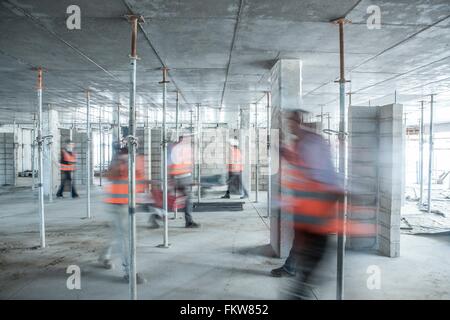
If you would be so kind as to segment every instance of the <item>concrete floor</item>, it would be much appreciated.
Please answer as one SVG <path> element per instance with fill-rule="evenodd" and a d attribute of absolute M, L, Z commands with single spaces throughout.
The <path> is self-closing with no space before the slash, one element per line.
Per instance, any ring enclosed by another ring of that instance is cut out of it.
<path fill-rule="evenodd" d="M 195 218 L 203 225 L 200 229 L 188 230 L 183 228 L 184 219 L 170 220 L 170 249 L 155 247 L 162 242 L 162 230 L 151 230 L 146 227 L 146 215 L 138 214 L 138 268 L 149 281 L 138 287 L 139 299 L 278 299 L 285 280 L 269 277 L 269 270 L 280 265 L 283 260 L 271 257 L 267 246 L 269 237 L 268 220 L 261 217 L 265 212 L 263 194 L 259 205 L 247 201 L 244 212 L 195 213 Z M 107 243 L 109 236 L 109 217 L 102 204 L 100 190 L 95 187 L 92 205 L 93 220 L 83 219 L 85 212 L 85 198 L 77 199 L 55 199 L 53 203 L 47 205 L 47 233 L 48 249 L 38 249 L 39 239 L 36 197 L 30 192 L 22 190 L 12 193 L 0 193 L 0 299 L 128 299 L 128 285 L 123 282 L 119 260 L 114 270 L 104 270 L 98 264 L 97 259 L 99 252 Z M 402 235 L 402 250 L 400 258 L 394 259 L 379 256 L 372 253 L 348 252 L 345 266 L 346 282 L 345 293 L 347 299 L 450 299 L 450 240 L 449 236 L 424 236 Z M 325 276 L 324 283 L 315 291 L 320 299 L 333 299 L 335 290 L 334 281 L 334 253 L 331 248 L 331 257 L 320 273 Z M 67 290 L 66 285 L 67 276 L 66 270 L 69 265 L 78 265 L 81 269 L 81 290 Z M 378 266 L 381 273 L 381 289 L 369 290 L 366 284 L 368 276 L 367 268 L 372 265 Z"/>

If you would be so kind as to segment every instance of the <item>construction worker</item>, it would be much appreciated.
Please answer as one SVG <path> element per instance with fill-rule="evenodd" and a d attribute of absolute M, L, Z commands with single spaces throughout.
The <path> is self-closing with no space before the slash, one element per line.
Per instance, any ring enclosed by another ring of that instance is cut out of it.
<path fill-rule="evenodd" d="M 115 231 L 114 238 L 100 256 L 99 261 L 105 268 L 110 269 L 113 267 L 112 258 L 113 255 L 120 254 L 122 261 L 122 265 L 124 273 L 124 280 L 129 283 L 129 248 L 128 225 L 128 218 L 129 214 L 128 209 L 128 147 L 123 147 L 115 152 L 106 176 L 108 182 L 105 187 L 106 195 L 104 202 L 108 204 L 109 210 L 112 214 L 115 227 Z M 136 202 L 139 203 L 141 198 L 145 197 L 144 161 L 140 154 L 136 159 Z M 136 275 L 138 285 L 146 281 L 138 272 Z"/>
<path fill-rule="evenodd" d="M 191 136 L 182 136 L 179 137 L 179 141 L 171 146 L 168 158 L 168 175 L 174 187 L 176 197 L 184 199 L 185 227 L 188 228 L 197 228 L 201 225 L 195 222 L 194 221 L 192 215 L 193 207 L 192 209 L 191 192 L 193 181 L 192 171 L 193 171 L 192 149 L 191 142 Z"/>
<path fill-rule="evenodd" d="M 248 193 L 242 181 L 242 174 L 243 168 L 242 157 L 241 152 L 239 148 L 239 141 L 236 139 L 230 139 L 229 143 L 230 145 L 230 149 L 228 167 L 228 188 L 225 195 L 220 198 L 226 199 L 230 199 L 230 194 L 233 188 L 239 188 L 241 192 L 241 199 L 248 198 Z"/>
<path fill-rule="evenodd" d="M 60 166 L 61 176 L 61 184 L 56 195 L 60 198 L 64 197 L 63 196 L 64 190 L 66 185 L 70 185 L 71 189 L 71 195 L 73 199 L 79 197 L 75 187 L 75 183 L 72 176 L 76 169 L 76 161 L 77 163 L 76 154 L 74 151 L 74 143 L 70 140 L 66 140 L 64 146 L 61 150 Z"/>
<path fill-rule="evenodd" d="M 282 268 L 288 275 L 297 275 L 287 288 L 287 297 L 291 299 L 306 299 L 312 297 L 311 284 L 311 277 L 323 258 L 329 241 L 329 234 L 336 232 L 337 210 L 337 205 L 343 194 L 343 189 L 340 184 L 331 160 L 331 155 L 329 147 L 323 138 L 308 127 L 303 124 L 303 111 L 285 111 L 284 115 L 288 133 L 283 135 L 282 140 L 283 144 L 280 149 L 281 161 L 281 187 L 280 204 L 284 220 L 293 223 L 294 231 L 294 238 L 291 251 L 286 263 Z M 272 273 L 277 272 L 276 268 Z"/>

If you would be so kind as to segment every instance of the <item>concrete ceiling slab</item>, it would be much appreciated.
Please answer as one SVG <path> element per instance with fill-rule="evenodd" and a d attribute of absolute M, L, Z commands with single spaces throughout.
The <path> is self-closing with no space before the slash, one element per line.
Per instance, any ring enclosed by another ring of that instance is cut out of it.
<path fill-rule="evenodd" d="M 320 109 L 320 105 L 336 105 L 338 86 L 335 82 L 339 72 L 338 29 L 328 21 L 346 14 L 354 23 L 345 26 L 346 65 L 347 77 L 352 80 L 351 89 L 361 99 L 386 96 L 396 89 L 412 95 L 448 91 L 448 74 L 450 67 L 448 52 L 450 19 L 443 19 L 450 14 L 448 0 L 354 0 L 316 1 L 227 0 L 210 3 L 204 0 L 171 1 L 167 0 L 109 0 L 107 4 L 99 0 L 40 0 L 0 0 L 0 77 L 0 116 L 8 116 L 13 108 L 16 112 L 35 110 L 35 94 L 36 72 L 29 69 L 34 66 L 42 66 L 48 69 L 44 76 L 44 103 L 50 103 L 60 110 L 83 109 L 85 104 L 84 89 L 91 88 L 93 105 L 113 106 L 118 103 L 128 105 L 129 77 L 130 26 L 122 17 L 131 12 L 142 14 L 147 18 L 142 27 L 149 39 L 140 30 L 138 36 L 138 100 L 141 105 L 162 104 L 160 59 L 170 68 L 171 82 L 168 86 L 168 109 L 175 105 L 175 90 L 181 90 L 181 102 L 187 106 L 197 103 L 219 107 L 223 97 L 225 109 L 235 110 L 258 100 L 269 87 L 268 76 L 275 61 L 280 58 L 297 58 L 303 60 L 303 80 L 304 102 Z M 65 25 L 66 9 L 71 4 L 79 4 L 82 15 L 82 30 L 67 30 Z M 380 5 L 382 16 L 381 30 L 369 30 L 366 25 L 368 5 Z M 243 7 L 237 24 L 237 16 L 241 2 Z"/>

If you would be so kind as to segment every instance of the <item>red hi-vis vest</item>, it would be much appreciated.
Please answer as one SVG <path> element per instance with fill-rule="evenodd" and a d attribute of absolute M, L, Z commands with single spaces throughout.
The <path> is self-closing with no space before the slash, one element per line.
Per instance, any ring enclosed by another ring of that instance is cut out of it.
<path fill-rule="evenodd" d="M 76 159 L 76 155 L 74 152 L 70 153 L 64 149 L 62 151 L 62 160 L 60 164 L 60 170 L 63 171 L 74 171 L 75 169 Z"/>
<path fill-rule="evenodd" d="M 242 158 L 240 149 L 236 147 L 232 147 L 230 151 L 230 161 L 228 165 L 228 171 L 231 172 L 239 173 L 243 171 L 243 169 Z"/>
<path fill-rule="evenodd" d="M 105 186 L 105 189 L 107 196 L 104 202 L 112 204 L 128 204 L 128 155 L 124 155 L 119 157 L 119 161 L 112 165 L 116 167 L 111 168 L 108 178 L 108 182 Z M 144 160 L 143 156 L 138 156 L 136 159 L 136 202 L 139 203 L 144 196 L 146 190 L 145 185 L 146 187 L 144 172 Z"/>
<path fill-rule="evenodd" d="M 171 150 L 169 159 L 168 172 L 170 176 L 174 177 L 191 174 L 192 172 L 192 157 L 191 148 L 189 144 L 184 142 L 174 144 Z"/>

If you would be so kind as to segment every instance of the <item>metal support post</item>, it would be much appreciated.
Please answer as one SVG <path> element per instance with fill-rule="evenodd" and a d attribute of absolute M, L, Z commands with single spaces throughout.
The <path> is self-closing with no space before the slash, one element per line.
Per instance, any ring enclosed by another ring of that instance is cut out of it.
<path fill-rule="evenodd" d="M 136 47 L 137 43 L 137 36 L 138 22 L 141 18 L 137 16 L 129 16 L 132 27 L 130 64 L 131 68 L 130 81 L 129 116 L 128 149 L 128 196 L 129 230 L 129 261 L 130 265 L 129 272 L 129 283 L 130 299 L 137 300 L 136 264 L 136 218 L 135 214 L 136 206 L 136 146 L 137 142 L 135 137 L 136 133 L 136 104 L 135 106 L 136 93 L 137 53 Z"/>
<path fill-rule="evenodd" d="M 201 142 L 201 136 L 202 134 L 200 116 L 200 104 L 197 104 L 197 134 L 198 132 L 197 139 L 197 169 L 198 167 L 197 174 L 197 182 L 198 186 L 197 191 L 197 200 L 199 204 L 201 200 Z"/>
<path fill-rule="evenodd" d="M 102 137 L 102 125 L 101 110 L 101 106 L 98 111 L 98 118 L 99 138 L 99 185 L 102 186 L 103 171 L 102 154 L 102 148 L 103 144 Z"/>
<path fill-rule="evenodd" d="M 43 167 L 43 141 L 44 141 L 42 133 L 43 120 L 42 117 L 42 99 L 43 81 L 42 68 L 38 68 L 38 83 L 37 87 L 38 107 L 38 131 L 37 135 L 38 153 L 38 161 L 39 183 L 38 185 L 39 189 L 39 206 L 40 228 L 40 240 L 41 248 L 46 248 L 45 227 L 45 218 L 44 195 L 44 190 Z"/>
<path fill-rule="evenodd" d="M 167 105 L 166 107 L 167 83 L 169 82 L 167 79 L 167 67 L 163 67 L 162 70 L 163 79 L 160 83 L 163 87 L 163 97 L 162 120 L 162 172 L 163 194 L 163 200 L 164 222 L 164 235 L 162 247 L 167 248 L 169 247 L 168 228 L 168 197 L 167 158 L 167 132 L 166 125 Z"/>
<path fill-rule="evenodd" d="M 175 132 L 176 142 L 180 141 L 179 140 L 179 128 L 178 130 L 179 122 L 179 91 L 177 91 L 176 94 L 176 105 L 175 124 Z M 178 213 L 177 207 L 175 204 L 174 209 L 174 219 L 177 219 Z M 175 187 L 175 199 L 177 196 L 177 191 Z"/>
<path fill-rule="evenodd" d="M 35 160 L 36 136 L 36 114 L 33 114 L 33 125 L 32 134 L 31 157 L 32 161 L 31 165 L 32 171 L 32 189 L 34 192 L 35 188 L 35 185 L 36 181 L 35 176 Z"/>
<path fill-rule="evenodd" d="M 345 86 L 346 82 L 345 77 L 345 69 L 344 62 L 345 64 L 344 47 L 344 24 L 349 22 L 343 18 L 334 21 L 339 25 L 339 37 L 340 59 L 340 77 L 339 81 L 340 107 L 339 138 L 339 173 L 343 181 L 345 193 L 343 201 L 343 205 L 338 212 L 338 223 L 340 224 L 337 242 L 337 274 L 336 297 L 338 301 L 344 299 L 344 268 L 345 246 L 346 204 L 347 206 L 346 183 L 346 117 L 345 94 Z"/>
<path fill-rule="evenodd" d="M 256 146 L 255 167 L 255 202 L 258 203 L 258 199 L 259 179 L 259 140 L 258 119 L 258 105 L 259 104 L 255 103 L 255 140 Z"/>
<path fill-rule="evenodd" d="M 267 150 L 268 172 L 268 176 L 267 197 L 267 217 L 269 218 L 271 215 L 271 191 L 272 193 L 271 186 L 272 179 L 271 168 L 271 160 L 272 162 L 271 155 L 271 109 L 270 105 L 271 101 L 271 94 L 272 93 L 268 92 L 266 93 L 267 99 Z"/>
<path fill-rule="evenodd" d="M 420 126 L 420 130 L 419 151 L 419 176 L 420 190 L 419 203 L 419 207 L 422 207 L 423 203 L 423 191 L 424 185 L 423 181 L 424 176 L 423 172 L 424 168 L 424 155 L 423 151 L 424 141 L 424 101 L 421 101 L 421 109 Z"/>
<path fill-rule="evenodd" d="M 87 204 L 87 218 L 90 219 L 91 217 L 91 188 L 90 190 L 91 184 L 91 142 L 90 119 L 90 93 L 88 89 L 86 92 L 86 104 L 87 108 L 86 113 L 86 130 L 87 140 L 86 163 L 86 183 L 87 201 L 86 206 Z"/>
<path fill-rule="evenodd" d="M 429 135 L 429 153 L 428 174 L 428 192 L 427 205 L 428 213 L 431 213 L 431 202 L 432 180 L 433 158 L 433 123 L 434 95 L 432 94 L 430 98 L 430 114 Z"/>

